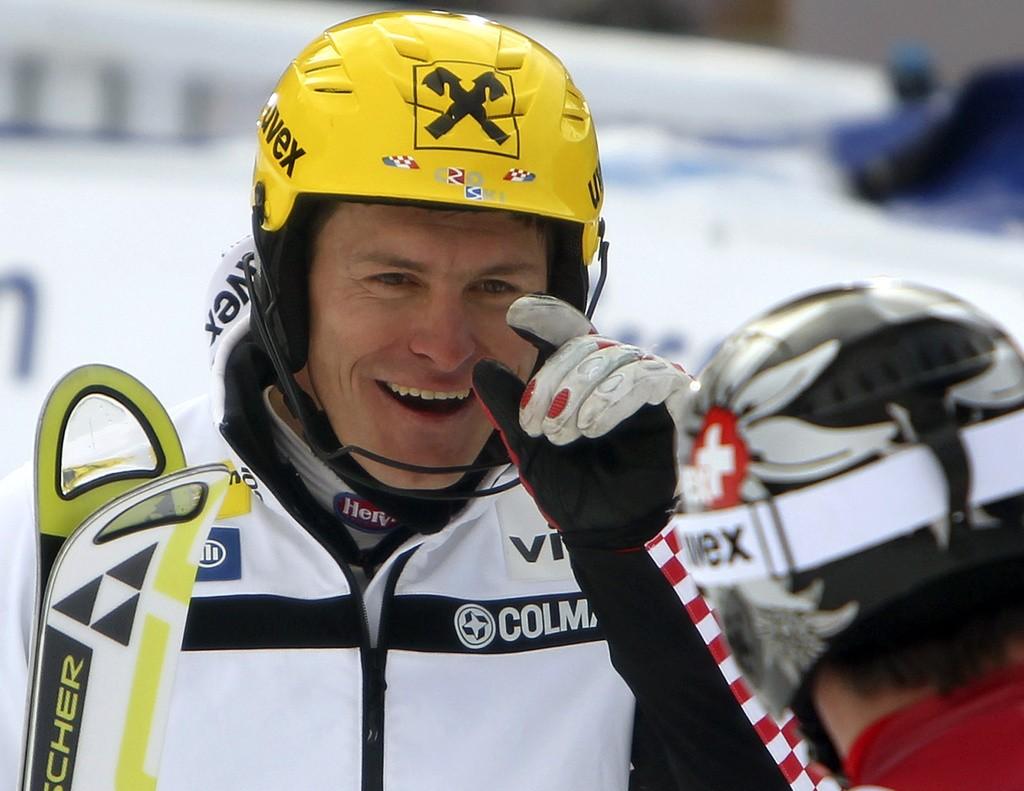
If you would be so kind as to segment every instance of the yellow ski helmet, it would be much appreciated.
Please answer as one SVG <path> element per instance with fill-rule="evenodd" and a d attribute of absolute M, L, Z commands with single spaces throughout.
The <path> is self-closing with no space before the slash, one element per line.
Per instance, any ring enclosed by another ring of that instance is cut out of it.
<path fill-rule="evenodd" d="M 327 198 L 473 209 L 501 209 L 546 219 L 556 231 L 549 291 L 582 308 L 587 298 L 586 268 L 598 249 L 603 190 L 596 139 L 588 106 L 560 61 L 540 44 L 512 29 L 479 17 L 437 12 L 381 12 L 333 26 L 305 48 L 285 72 L 260 115 L 252 199 L 254 234 L 261 264 L 255 279 L 254 310 L 262 341 L 290 374 L 305 364 L 308 341 L 308 222 L 313 206 Z"/>

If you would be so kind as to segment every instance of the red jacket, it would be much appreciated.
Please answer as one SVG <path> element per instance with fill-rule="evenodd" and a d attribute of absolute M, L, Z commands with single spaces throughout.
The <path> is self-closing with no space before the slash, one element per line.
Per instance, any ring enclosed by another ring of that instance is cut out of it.
<path fill-rule="evenodd" d="M 856 784 L 884 786 L 899 791 L 1024 791 L 1024 664 L 997 672 L 945 696 L 930 697 L 877 721 L 860 734 L 847 757 L 845 769 L 850 780 Z"/>

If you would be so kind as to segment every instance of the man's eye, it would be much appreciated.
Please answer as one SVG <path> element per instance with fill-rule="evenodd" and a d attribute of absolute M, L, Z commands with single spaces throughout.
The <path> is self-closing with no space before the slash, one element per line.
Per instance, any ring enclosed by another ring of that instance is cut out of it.
<path fill-rule="evenodd" d="M 385 285 L 394 286 L 403 285 L 411 282 L 406 274 L 395 272 L 378 273 L 371 278 L 376 282 Z"/>
<path fill-rule="evenodd" d="M 497 280 L 486 280 L 479 283 L 479 288 L 486 293 L 491 294 L 504 294 L 515 293 L 519 290 L 512 284 L 505 281 Z"/>

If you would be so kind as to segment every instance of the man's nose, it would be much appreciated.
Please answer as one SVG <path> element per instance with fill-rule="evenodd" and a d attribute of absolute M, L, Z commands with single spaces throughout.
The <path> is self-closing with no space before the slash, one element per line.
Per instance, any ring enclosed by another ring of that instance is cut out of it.
<path fill-rule="evenodd" d="M 427 358 L 441 371 L 454 372 L 473 360 L 477 345 L 472 325 L 463 296 L 455 293 L 436 293 L 431 295 L 414 327 L 410 341 L 410 349 L 416 355 Z"/>

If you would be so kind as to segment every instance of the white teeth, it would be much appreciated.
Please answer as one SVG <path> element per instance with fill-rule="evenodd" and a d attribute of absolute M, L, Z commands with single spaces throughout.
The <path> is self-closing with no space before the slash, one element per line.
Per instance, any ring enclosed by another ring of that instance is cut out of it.
<path fill-rule="evenodd" d="M 409 387 L 388 382 L 387 385 L 390 390 L 395 393 L 402 396 L 411 396 L 420 398 L 426 400 L 445 400 L 452 399 L 461 400 L 469 397 L 470 393 L 470 388 L 459 391 L 434 391 L 413 387 Z"/>

